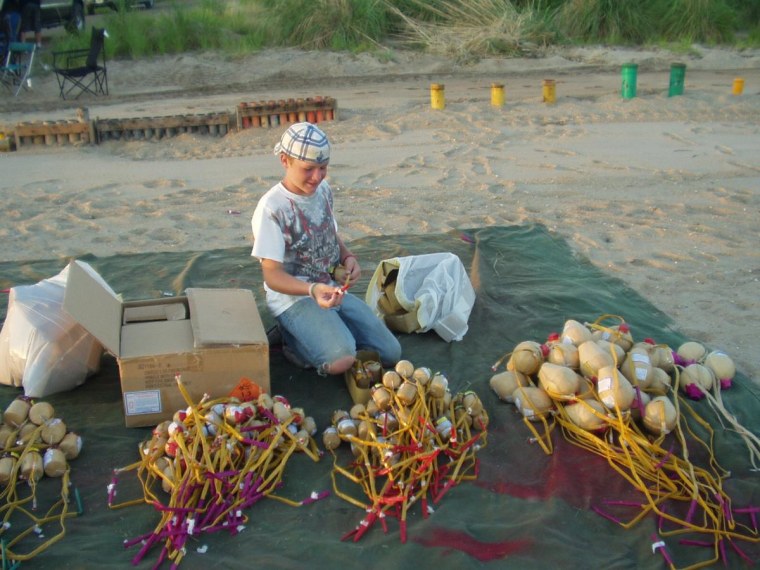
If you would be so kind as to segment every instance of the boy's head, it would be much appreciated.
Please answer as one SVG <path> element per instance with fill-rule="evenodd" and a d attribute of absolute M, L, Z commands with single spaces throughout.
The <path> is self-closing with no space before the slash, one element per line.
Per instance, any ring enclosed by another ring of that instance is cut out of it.
<path fill-rule="evenodd" d="M 295 159 L 320 165 L 325 165 L 329 162 L 330 154 L 330 144 L 326 134 L 316 126 L 307 122 L 292 124 L 285 132 L 274 148 L 274 155 L 284 154 Z"/>

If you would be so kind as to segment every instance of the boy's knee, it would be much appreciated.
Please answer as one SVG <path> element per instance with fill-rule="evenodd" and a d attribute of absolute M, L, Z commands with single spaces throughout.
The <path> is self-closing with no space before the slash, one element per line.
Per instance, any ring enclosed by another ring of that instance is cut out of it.
<path fill-rule="evenodd" d="M 324 372 L 331 375 L 337 375 L 342 374 L 351 368 L 355 360 L 355 357 L 349 355 L 337 359 L 330 363 L 326 363 L 323 367 Z"/>

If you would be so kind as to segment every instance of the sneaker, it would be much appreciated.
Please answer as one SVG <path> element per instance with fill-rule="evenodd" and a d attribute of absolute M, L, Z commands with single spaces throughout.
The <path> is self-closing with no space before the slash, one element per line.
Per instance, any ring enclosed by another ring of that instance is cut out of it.
<path fill-rule="evenodd" d="M 282 331 L 277 323 L 266 331 L 266 334 L 270 350 L 274 348 L 275 352 L 279 348 L 287 360 L 299 368 L 304 369 L 311 368 L 311 366 L 303 361 L 290 347 L 285 344 L 282 334 Z"/>
<path fill-rule="evenodd" d="M 280 345 L 282 344 L 282 335 L 279 326 L 276 324 L 266 331 L 267 340 L 270 347 Z"/>
<path fill-rule="evenodd" d="M 299 356 L 286 344 L 282 343 L 282 352 L 286 359 L 291 363 L 297 367 L 301 369 L 308 369 L 313 367 L 310 364 L 303 362 Z"/>

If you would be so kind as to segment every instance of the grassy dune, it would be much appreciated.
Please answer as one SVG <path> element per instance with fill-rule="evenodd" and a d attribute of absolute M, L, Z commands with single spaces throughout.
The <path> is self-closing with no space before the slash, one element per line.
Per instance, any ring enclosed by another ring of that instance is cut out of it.
<path fill-rule="evenodd" d="M 740 47 L 760 47 L 760 3 L 746 0 L 340 0 L 159 0 L 155 10 L 122 10 L 107 13 L 103 19 L 109 33 L 108 51 L 111 57 L 138 58 L 161 54 L 213 50 L 233 54 L 250 52 L 273 47 L 388 52 L 398 48 L 413 49 L 451 56 L 465 61 L 493 55 L 516 56 L 531 55 L 550 45 L 591 44 L 657 46 L 683 50 L 694 43 Z M 87 45 L 89 35 L 56 37 L 54 49 L 66 49 Z"/>

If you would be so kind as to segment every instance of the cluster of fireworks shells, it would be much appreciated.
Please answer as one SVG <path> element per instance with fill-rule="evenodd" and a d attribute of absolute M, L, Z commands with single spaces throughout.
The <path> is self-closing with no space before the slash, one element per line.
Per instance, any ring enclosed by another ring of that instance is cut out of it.
<path fill-rule="evenodd" d="M 17 478 L 31 482 L 37 482 L 44 476 L 57 478 L 63 476 L 69 468 L 68 462 L 78 457 L 82 446 L 82 438 L 73 431 L 69 431 L 63 420 L 57 416 L 53 406 L 47 402 L 35 400 L 22 396 L 12 400 L 3 413 L 0 429 L 0 485 L 4 486 L 14 484 Z"/>
<path fill-rule="evenodd" d="M 203 402 L 194 410 L 190 407 L 175 412 L 172 419 L 160 423 L 153 429 L 151 439 L 142 443 L 142 453 L 162 475 L 162 487 L 164 491 L 171 492 L 183 469 L 187 469 L 187 463 L 182 451 L 192 447 L 194 437 L 201 436 L 208 442 L 212 453 L 217 453 L 223 446 L 227 455 L 241 465 L 254 453 L 262 448 L 261 443 L 284 448 L 293 440 L 276 434 L 274 441 L 263 441 L 261 434 L 275 434 L 270 428 L 283 423 L 299 447 L 305 449 L 314 446 L 313 436 L 317 433 L 316 423 L 312 416 L 307 416 L 302 408 L 292 406 L 284 396 L 261 393 L 256 400 L 242 401 L 233 397 Z M 196 457 L 194 461 L 201 461 L 203 457 Z M 196 419 L 200 419 L 201 424 L 196 426 Z"/>
<path fill-rule="evenodd" d="M 671 432 L 677 423 L 677 411 L 671 400 L 673 377 L 677 367 L 680 387 L 689 395 L 696 389 L 688 387 L 695 384 L 705 391 L 712 389 L 717 378 L 733 377 L 733 364 L 726 364 L 727 355 L 717 352 L 697 351 L 698 343 L 687 342 L 677 351 L 651 341 L 635 342 L 626 322 L 606 327 L 598 323 L 586 324 L 570 319 L 565 322 L 561 334 L 552 334 L 545 343 L 524 341 L 517 344 L 509 356 L 505 370 L 492 376 L 489 384 L 501 400 L 514 404 L 526 419 L 536 421 L 551 415 L 560 401 L 569 419 L 581 428 L 591 431 L 603 431 L 607 426 L 606 417 L 621 414 L 630 415 L 652 433 L 661 434 Z"/>
<path fill-rule="evenodd" d="M 708 351 L 706 347 L 697 341 L 688 341 L 679 346 L 674 355 L 676 363 L 682 367 L 681 377 L 683 390 L 686 394 L 694 399 L 700 399 L 704 393 L 716 388 L 727 389 L 731 387 L 736 371 L 735 365 L 730 356 L 720 350 Z"/>
<path fill-rule="evenodd" d="M 408 360 L 400 360 L 392 370 L 382 371 L 375 362 L 366 363 L 355 378 L 359 387 L 371 387 L 371 396 L 366 404 L 357 403 L 348 411 L 339 409 L 332 414 L 331 423 L 323 432 L 323 443 L 326 449 L 335 450 L 342 441 L 349 442 L 355 455 L 359 456 L 359 447 L 364 442 L 381 443 L 372 447 L 378 459 L 392 463 L 398 461 L 399 455 L 393 449 L 407 445 L 406 434 L 413 433 L 417 437 L 418 426 L 428 424 L 421 434 L 423 447 L 447 445 L 452 438 L 456 441 L 457 431 L 466 426 L 471 429 L 486 431 L 488 424 L 488 416 L 478 395 L 473 391 L 452 394 L 447 376 L 441 372 L 433 372 L 429 367 L 416 367 Z"/>

